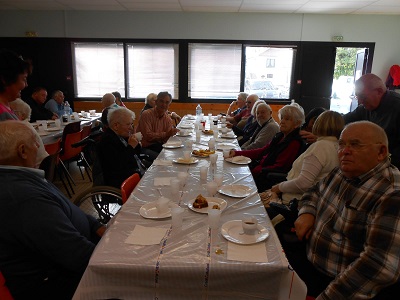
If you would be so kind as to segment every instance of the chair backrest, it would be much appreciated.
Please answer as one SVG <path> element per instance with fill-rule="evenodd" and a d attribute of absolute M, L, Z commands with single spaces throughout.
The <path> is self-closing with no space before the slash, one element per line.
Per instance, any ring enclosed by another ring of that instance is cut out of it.
<path fill-rule="evenodd" d="M 83 139 L 89 136 L 91 132 L 92 128 L 92 122 L 88 123 L 83 126 L 82 127 L 82 139 Z"/>
<path fill-rule="evenodd" d="M 5 279 L 0 271 L 0 299 L 3 300 L 13 300 L 13 298 L 8 288 L 5 283 Z"/>
<path fill-rule="evenodd" d="M 135 173 L 134 174 L 127 178 L 121 185 L 121 191 L 122 199 L 122 203 L 125 203 L 129 197 L 131 193 L 136 186 L 140 180 L 140 178 L 139 174 Z"/>
<path fill-rule="evenodd" d="M 60 160 L 65 161 L 76 157 L 79 156 L 82 150 L 82 146 L 74 147 L 72 147 L 72 144 L 74 144 L 80 141 L 81 141 L 82 137 L 82 130 L 77 132 L 67 134 L 64 141 L 64 147 L 62 152 L 60 155 Z"/>
<path fill-rule="evenodd" d="M 59 152 L 61 148 L 61 137 L 54 142 L 49 144 L 44 144 L 44 147 L 46 151 L 49 155 L 51 155 L 55 154 Z"/>
<path fill-rule="evenodd" d="M 81 125 L 80 127 L 81 121 L 76 121 L 78 122 L 74 122 L 67 124 L 64 128 L 61 143 L 61 152 L 64 152 L 64 147 L 65 141 L 67 134 L 79 132 L 81 129 Z"/>

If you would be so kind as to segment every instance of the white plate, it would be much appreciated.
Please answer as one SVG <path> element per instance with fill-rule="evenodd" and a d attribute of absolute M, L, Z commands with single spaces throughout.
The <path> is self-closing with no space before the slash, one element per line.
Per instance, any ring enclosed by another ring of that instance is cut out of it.
<path fill-rule="evenodd" d="M 227 207 L 227 203 L 224 199 L 213 197 L 205 197 L 208 203 L 208 207 L 202 208 L 194 208 L 193 205 L 193 201 L 194 203 L 195 199 L 190 200 L 188 204 L 189 209 L 190 209 L 195 212 L 206 214 L 208 213 L 208 209 L 212 208 L 213 205 L 218 205 L 220 206 L 220 210 L 222 211 Z"/>
<path fill-rule="evenodd" d="M 151 202 L 144 205 L 140 208 L 139 213 L 142 217 L 150 219 L 160 219 L 167 218 L 171 216 L 171 210 L 169 209 L 165 212 L 161 214 L 158 211 L 156 207 L 156 203 L 155 202 Z"/>
<path fill-rule="evenodd" d="M 175 163 L 184 164 L 193 164 L 198 162 L 199 160 L 199 159 L 192 157 L 191 156 L 190 160 L 186 160 L 182 157 L 183 158 L 173 159 L 174 164 Z"/>
<path fill-rule="evenodd" d="M 196 117 L 194 116 L 186 116 L 186 119 L 189 120 L 196 120 Z"/>
<path fill-rule="evenodd" d="M 187 132 L 183 134 L 181 134 L 177 133 L 176 136 L 177 137 L 184 137 L 191 136 L 191 132 Z"/>
<path fill-rule="evenodd" d="M 63 129 L 59 128 L 47 128 L 47 131 L 60 131 Z"/>
<path fill-rule="evenodd" d="M 246 157 L 243 159 L 239 161 L 232 161 L 233 157 L 231 158 L 227 158 L 224 160 L 234 164 L 242 165 L 246 165 L 250 163 L 251 161 L 251 159 Z"/>
<path fill-rule="evenodd" d="M 233 134 L 221 134 L 220 137 L 222 138 L 235 139 L 237 136 Z"/>
<path fill-rule="evenodd" d="M 236 198 L 242 198 L 247 196 L 250 195 L 251 188 L 247 186 L 243 185 L 225 185 L 220 188 L 218 192 L 225 195 Z"/>
<path fill-rule="evenodd" d="M 253 244 L 264 241 L 269 235 L 268 231 L 263 225 L 258 224 L 258 233 L 253 235 L 249 235 L 243 234 L 242 221 L 240 220 L 234 220 L 226 222 L 222 225 L 221 230 L 221 234 L 229 241 L 239 244 Z"/>
<path fill-rule="evenodd" d="M 181 124 L 183 125 L 179 125 L 178 128 L 187 129 L 193 129 L 193 125 L 191 124 Z"/>
<path fill-rule="evenodd" d="M 171 143 L 167 143 L 163 144 L 163 148 L 171 149 L 180 148 L 184 146 L 182 143 L 178 142 L 173 142 Z"/>
<path fill-rule="evenodd" d="M 227 150 L 234 149 L 237 147 L 233 144 L 227 143 L 218 143 L 217 145 L 217 149 L 220 150 Z"/>

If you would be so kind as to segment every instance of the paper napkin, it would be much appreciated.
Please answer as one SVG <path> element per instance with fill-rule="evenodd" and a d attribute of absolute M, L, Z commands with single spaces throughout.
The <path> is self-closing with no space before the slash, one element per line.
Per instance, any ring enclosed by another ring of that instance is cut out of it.
<path fill-rule="evenodd" d="M 154 179 L 154 186 L 169 186 L 170 184 L 171 179 L 175 177 L 157 177 L 155 178 Z"/>
<path fill-rule="evenodd" d="M 228 242 L 228 248 L 227 259 L 230 260 L 240 261 L 253 262 L 268 262 L 267 254 L 266 250 L 265 243 L 261 243 L 249 245 L 241 245 L 230 242 Z"/>
<path fill-rule="evenodd" d="M 125 241 L 125 243 L 129 244 L 142 245 L 154 245 L 159 244 L 165 235 L 168 229 L 168 228 L 146 227 L 137 224 L 132 232 Z"/>

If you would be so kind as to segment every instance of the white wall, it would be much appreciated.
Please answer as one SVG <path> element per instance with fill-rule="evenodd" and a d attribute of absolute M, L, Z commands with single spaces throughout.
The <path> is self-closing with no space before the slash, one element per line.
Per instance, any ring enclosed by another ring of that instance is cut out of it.
<path fill-rule="evenodd" d="M 263 40 L 296 41 L 330 41 L 333 35 L 344 35 L 344 42 L 376 42 L 372 71 L 385 79 L 392 64 L 400 64 L 400 16 L 362 15 L 269 14 L 253 13 L 177 13 L 123 12 L 53 11 L 40 12 L 26 11 L 0 11 L 0 37 L 23 37 L 26 31 L 36 31 L 40 37 L 97 38 L 135 38 L 194 39 Z"/>

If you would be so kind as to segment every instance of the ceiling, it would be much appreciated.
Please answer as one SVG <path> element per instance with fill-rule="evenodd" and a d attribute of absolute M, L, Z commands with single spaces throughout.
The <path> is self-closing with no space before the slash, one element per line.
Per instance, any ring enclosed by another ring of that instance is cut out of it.
<path fill-rule="evenodd" d="M 400 0 L 0 0 L 0 10 L 50 10 L 83 11 L 151 11 L 158 12 L 162 11 L 179 12 L 223 12 L 238 13 L 245 12 L 303 14 L 311 13 L 320 14 L 371 14 L 400 15 Z"/>

